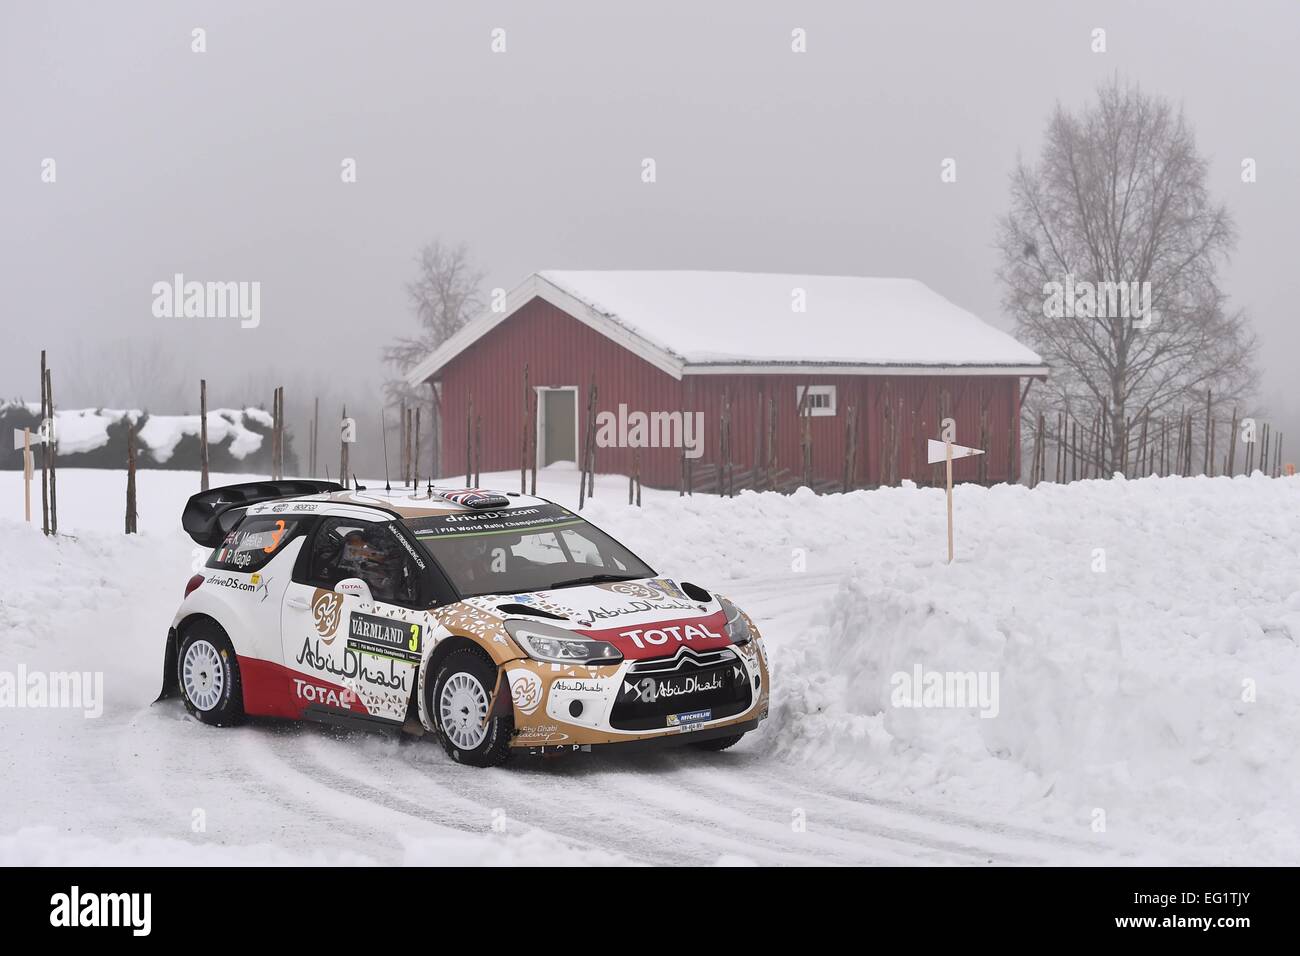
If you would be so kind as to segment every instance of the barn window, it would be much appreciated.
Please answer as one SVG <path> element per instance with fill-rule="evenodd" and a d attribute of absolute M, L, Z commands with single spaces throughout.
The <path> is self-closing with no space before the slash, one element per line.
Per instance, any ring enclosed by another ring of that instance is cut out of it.
<path fill-rule="evenodd" d="M 807 387 L 808 396 L 806 406 L 811 416 L 834 416 L 836 412 L 836 385 L 814 385 Z M 798 386 L 796 390 L 796 407 L 803 402 L 804 386 Z"/>

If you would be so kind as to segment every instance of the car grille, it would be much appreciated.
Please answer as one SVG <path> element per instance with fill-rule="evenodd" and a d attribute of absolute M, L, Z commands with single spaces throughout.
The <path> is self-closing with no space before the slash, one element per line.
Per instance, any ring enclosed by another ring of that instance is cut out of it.
<path fill-rule="evenodd" d="M 611 727 L 624 730 L 644 730 L 665 729 L 733 716 L 746 710 L 752 701 L 752 691 L 744 665 L 732 650 L 727 648 L 699 653 L 683 648 L 673 657 L 637 661 L 630 667 L 619 689 L 610 717 Z"/>

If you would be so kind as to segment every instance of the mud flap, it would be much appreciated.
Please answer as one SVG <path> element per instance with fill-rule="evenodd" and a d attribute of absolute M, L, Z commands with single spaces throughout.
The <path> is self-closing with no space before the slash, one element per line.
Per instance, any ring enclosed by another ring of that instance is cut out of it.
<path fill-rule="evenodd" d="M 508 689 L 508 682 L 505 677 L 507 664 L 499 664 L 497 668 L 497 679 L 489 703 L 488 711 L 482 724 L 485 728 L 495 716 L 513 708 L 513 702 Z M 501 691 L 503 687 L 507 687 L 507 693 L 502 696 Z"/>
<path fill-rule="evenodd" d="M 402 739 L 424 737 L 428 732 L 421 721 L 419 704 L 420 684 L 417 668 L 416 676 L 404 719 L 400 729 Z"/>
<path fill-rule="evenodd" d="M 164 655 L 164 666 L 161 692 L 153 703 L 180 696 L 180 692 L 177 672 L 178 638 L 176 630 L 173 628 L 169 630 Z"/>

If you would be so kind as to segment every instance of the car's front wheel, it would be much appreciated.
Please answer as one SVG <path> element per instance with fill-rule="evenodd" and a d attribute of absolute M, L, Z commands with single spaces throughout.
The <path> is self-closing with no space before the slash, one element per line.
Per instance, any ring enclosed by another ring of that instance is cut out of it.
<path fill-rule="evenodd" d="M 733 746 L 743 738 L 744 733 L 731 735 L 723 736 L 692 743 L 691 746 L 701 750 L 717 752 L 725 750 Z"/>
<path fill-rule="evenodd" d="M 455 761 L 472 766 L 485 767 L 500 765 L 509 757 L 510 732 L 513 726 L 513 713 L 499 714 L 487 719 L 498 672 L 490 660 L 477 649 L 464 648 L 451 652 L 439 667 L 426 704 L 433 715 L 444 747 Z"/>
<path fill-rule="evenodd" d="M 233 646 L 222 628 L 213 622 L 199 620 L 185 629 L 177 656 L 177 680 L 186 709 L 202 722 L 217 726 L 228 726 L 238 723 L 244 716 L 239 668 Z"/>

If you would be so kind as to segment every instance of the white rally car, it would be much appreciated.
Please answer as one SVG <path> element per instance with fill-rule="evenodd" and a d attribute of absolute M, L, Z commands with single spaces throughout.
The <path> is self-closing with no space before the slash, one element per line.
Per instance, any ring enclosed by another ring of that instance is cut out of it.
<path fill-rule="evenodd" d="M 191 497 L 182 523 L 195 542 L 214 549 L 204 571 L 190 579 L 166 640 L 163 697 L 179 695 L 191 713 L 208 724 L 228 725 L 250 715 L 392 727 L 436 734 L 454 760 L 479 766 L 498 765 L 514 750 L 543 754 L 612 745 L 690 743 L 718 751 L 732 745 L 768 715 L 768 671 L 755 623 L 727 599 L 681 579 L 662 576 L 617 541 L 569 510 L 540 498 L 472 489 L 377 492 L 308 479 L 230 485 Z"/>

